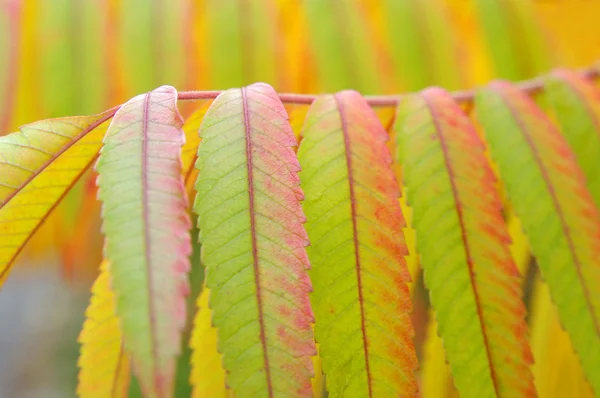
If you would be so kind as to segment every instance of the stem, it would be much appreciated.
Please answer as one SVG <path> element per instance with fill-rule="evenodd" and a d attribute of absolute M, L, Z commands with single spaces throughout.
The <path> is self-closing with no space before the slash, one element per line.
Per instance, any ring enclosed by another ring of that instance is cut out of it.
<path fill-rule="evenodd" d="M 364 96 L 370 106 L 377 107 L 395 107 L 403 94 L 397 94 L 395 95 L 371 96 Z M 201 100 L 214 99 L 223 92 L 216 89 L 212 91 L 182 91 L 178 92 L 178 100 Z M 309 94 L 279 93 L 278 96 L 283 103 L 294 104 L 311 104 L 318 95 Z M 541 92 L 544 88 L 544 77 L 538 77 L 514 83 L 522 90 L 531 95 Z M 477 89 L 458 91 L 450 93 L 457 102 L 465 104 L 472 104 L 476 93 Z M 582 69 L 578 73 L 584 78 L 589 80 L 600 78 L 600 67 L 594 66 Z M 122 105 L 118 105 L 108 111 L 112 111 L 112 116 Z"/>
<path fill-rule="evenodd" d="M 396 106 L 402 95 L 397 93 L 396 95 L 373 96 L 364 96 L 369 105 L 376 107 L 387 107 Z M 311 104 L 317 96 L 310 94 L 279 93 L 278 96 L 283 103 L 296 104 Z M 183 91 L 178 93 L 178 100 L 193 100 L 214 99 L 223 91 Z M 531 79 L 522 81 L 515 84 L 529 94 L 536 94 L 543 90 L 544 86 L 544 77 L 538 77 Z M 451 93 L 456 102 L 467 103 L 473 102 L 477 89 L 457 91 Z M 594 66 L 580 70 L 578 74 L 587 79 L 594 79 L 600 77 L 600 68 Z"/>

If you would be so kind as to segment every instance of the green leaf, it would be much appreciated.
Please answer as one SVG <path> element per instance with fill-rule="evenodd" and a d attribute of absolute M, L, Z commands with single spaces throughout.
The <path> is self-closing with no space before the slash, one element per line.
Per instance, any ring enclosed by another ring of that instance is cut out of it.
<path fill-rule="evenodd" d="M 308 296 L 311 285 L 306 270 L 310 267 L 305 250 L 308 240 L 302 224 L 305 220 L 300 203 L 303 197 L 297 174 L 299 167 L 293 148 L 296 142 L 284 108 L 273 89 L 265 84 L 256 84 L 245 88 L 224 91 L 211 105 L 201 125 L 197 167 L 200 171 L 196 185 L 197 195 L 193 210 L 197 213 L 202 247 L 202 262 L 206 267 L 206 285 L 211 291 L 210 305 L 213 310 L 213 325 L 218 329 L 219 349 L 223 354 L 223 364 L 228 373 L 227 382 L 236 395 L 252 397 L 265 396 L 311 396 L 311 378 L 313 371 L 311 357 L 315 352 L 312 330 L 313 318 Z"/>
<path fill-rule="evenodd" d="M 107 132 L 101 154 L 97 162 L 99 197 L 103 203 L 103 231 L 106 237 L 105 257 L 111 264 L 112 287 L 117 299 L 117 314 L 121 321 L 125 349 L 130 354 L 134 369 L 147 397 L 172 397 L 175 357 L 179 354 L 181 333 L 186 321 L 185 309 L 188 290 L 187 275 L 191 250 L 189 231 L 190 226 L 181 168 L 181 149 L 185 139 L 181 127 L 183 122 L 177 110 L 177 91 L 172 87 L 164 86 L 146 94 L 135 97 L 122 106 L 115 115 Z"/>
<path fill-rule="evenodd" d="M 509 251 L 509 234 L 501 212 L 501 202 L 495 186 L 495 179 L 484 155 L 484 147 L 469 119 L 449 94 L 442 89 L 432 88 L 402 100 L 396 125 L 399 161 L 402 165 L 409 203 L 413 208 L 413 223 L 417 233 L 417 245 L 424 271 L 425 283 L 428 288 L 446 353 L 458 392 L 466 397 L 523 397 L 536 396 L 531 371 L 532 356 L 527 340 L 527 326 L 524 320 L 525 308 L 522 302 L 518 271 Z"/>
<path fill-rule="evenodd" d="M 398 200 L 399 189 L 391 169 L 391 157 L 386 146 L 387 134 L 373 111 L 362 96 L 354 91 L 345 91 L 334 95 L 318 97 L 309 109 L 305 123 L 299 157 L 303 170 L 300 174 L 306 197 L 304 207 L 307 217 L 306 226 L 311 242 L 308 252 L 313 268 L 311 276 L 314 286 L 312 301 L 316 317 L 315 336 L 319 344 L 328 391 L 331 397 L 385 397 L 414 395 L 418 388 L 413 372 L 418 366 L 412 340 L 414 332 L 410 320 L 411 302 L 407 284 L 410 278 L 403 256 L 407 254 L 402 229 L 405 225 Z"/>
<path fill-rule="evenodd" d="M 575 72 L 559 69 L 551 73 L 546 83 L 546 91 L 556 116 L 562 127 L 562 132 L 576 157 L 577 161 L 585 176 L 587 186 L 593 198 L 597 208 L 600 207 L 600 89 L 592 82 L 586 80 Z"/>
<path fill-rule="evenodd" d="M 483 126 L 491 154 L 498 167 L 509 197 L 529 239 L 532 251 L 536 258 L 553 300 L 557 306 L 561 322 L 570 336 L 574 347 L 582 363 L 584 371 L 596 393 L 600 395 L 600 380 L 597 376 L 600 360 L 600 216 L 585 185 L 584 175 L 575 162 L 575 158 L 564 138 L 532 99 L 517 87 L 509 83 L 500 81 L 491 83 L 476 96 L 476 107 L 479 118 Z"/>

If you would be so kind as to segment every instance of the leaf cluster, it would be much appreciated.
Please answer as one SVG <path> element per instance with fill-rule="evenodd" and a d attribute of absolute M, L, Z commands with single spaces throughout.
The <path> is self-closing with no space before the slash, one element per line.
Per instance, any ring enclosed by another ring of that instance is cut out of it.
<path fill-rule="evenodd" d="M 79 396 L 125 396 L 132 370 L 147 397 L 172 397 L 175 367 L 186 319 L 189 268 L 203 266 L 207 272 L 195 317 L 190 344 L 193 349 L 191 382 L 197 397 L 320 396 L 325 388 L 330 396 L 363 397 L 416 396 L 418 357 L 412 340 L 410 275 L 405 256 L 417 253 L 458 393 L 466 397 L 536 396 L 519 268 L 511 253 L 511 240 L 507 220 L 511 213 L 518 217 L 592 389 L 600 395 L 600 90 L 593 81 L 599 72 L 593 68 L 581 73 L 562 69 L 521 85 L 498 80 L 474 92 L 452 94 L 438 87 L 399 97 L 364 97 L 353 90 L 318 96 L 279 94 L 263 82 L 222 92 L 179 92 L 165 85 L 98 115 L 44 120 L 30 124 L 0 139 L 0 284 L 4 281 L 23 246 L 85 171 L 95 165 L 105 240 L 104 258 L 81 335 Z M 192 216 L 197 220 L 202 264 L 190 264 Z M 186 122 L 177 109 L 178 100 L 203 100 Z M 290 105 L 307 105 L 302 112 L 292 111 Z M 416 231 L 416 245 L 408 236 L 408 228 Z"/>

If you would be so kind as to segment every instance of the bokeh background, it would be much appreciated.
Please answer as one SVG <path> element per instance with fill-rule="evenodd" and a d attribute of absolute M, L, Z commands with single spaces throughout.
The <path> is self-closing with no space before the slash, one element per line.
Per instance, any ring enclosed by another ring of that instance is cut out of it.
<path fill-rule="evenodd" d="M 16 130 L 19 125 L 45 118 L 96 113 L 164 83 L 182 90 L 224 89 L 260 81 L 271 83 L 278 92 L 317 93 L 352 88 L 366 94 L 393 94 L 438 85 L 453 90 L 473 88 L 495 78 L 523 80 L 543 73 L 555 67 L 585 67 L 600 61 L 600 0 L 81 0 L 0 0 L 0 135 Z M 95 197 L 94 176 L 89 171 L 32 239 L 0 294 L 0 397 L 74 397 L 78 345 L 76 340 L 101 255 L 102 239 L 99 233 L 99 207 Z M 532 347 L 537 362 L 533 369 L 541 397 L 592 397 L 566 336 L 560 328 L 546 291 L 523 242 L 512 251 L 520 256 Z M 435 334 L 435 325 L 427 309 L 427 298 L 417 273 L 415 280 L 415 321 L 421 368 L 421 390 L 424 397 L 455 397 L 444 359 L 442 344 Z M 187 351 L 181 359 L 177 396 L 187 397 Z"/>

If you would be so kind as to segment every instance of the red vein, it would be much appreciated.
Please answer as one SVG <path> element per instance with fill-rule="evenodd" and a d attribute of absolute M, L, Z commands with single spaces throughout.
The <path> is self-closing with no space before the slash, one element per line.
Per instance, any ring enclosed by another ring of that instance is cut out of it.
<path fill-rule="evenodd" d="M 254 205 L 254 189 L 252 157 L 251 129 L 249 115 L 249 111 L 246 88 L 242 88 L 242 95 L 244 118 L 244 122 L 246 137 L 246 146 L 247 164 L 248 182 L 249 204 L 250 222 L 252 245 L 253 265 L 255 276 L 255 280 L 257 295 L 258 314 L 260 327 L 260 338 L 263 349 L 263 356 L 265 367 L 269 397 L 273 397 L 272 385 L 265 333 L 264 319 L 262 305 L 262 296 L 260 280 L 260 275 L 257 246 L 256 237 L 255 212 Z"/>
<path fill-rule="evenodd" d="M 439 116 L 427 97 L 427 95 L 420 96 L 424 101 L 430 113 L 444 156 L 445 167 L 448 172 L 459 223 L 461 230 L 461 236 L 467 260 L 471 285 L 473 292 L 477 310 L 480 325 L 483 337 L 490 374 L 496 395 L 500 395 L 500 392 L 490 351 L 490 345 L 483 319 L 483 313 L 477 285 L 475 281 L 476 276 L 465 225 L 461 202 L 455 182 L 455 177 L 453 167 L 450 161 L 448 148 L 438 120 Z"/>
<path fill-rule="evenodd" d="M 148 229 L 149 222 L 148 205 L 148 170 L 147 166 L 148 150 L 148 134 L 149 112 L 149 103 L 152 92 L 149 92 L 144 99 L 142 125 L 143 123 L 142 138 L 142 205 L 143 219 L 145 227 L 144 230 L 144 235 L 146 263 L 147 285 L 147 290 L 150 326 L 152 343 L 151 350 L 153 361 L 155 387 L 161 396 L 161 386 L 158 385 L 158 358 L 156 350 L 157 342 L 155 330 L 156 326 L 155 311 L 151 293 L 153 289 L 152 266 L 152 257 L 150 248 L 151 244 Z"/>
<path fill-rule="evenodd" d="M 551 182 L 549 175 L 541 159 L 536 146 L 531 137 L 527 132 L 525 124 L 510 102 L 506 100 L 504 94 L 499 90 L 493 91 L 500 96 L 522 133 L 533 155 L 548 190 L 557 214 L 559 217 L 566 240 L 572 257 L 574 262 L 576 271 L 582 287 L 587 306 L 594 324 L 596 330 L 600 335 L 600 326 L 591 302 L 590 293 L 585 282 L 586 282 L 581 270 L 581 262 L 577 255 L 571 233 L 561 206 L 558 200 L 555 189 Z"/>
<path fill-rule="evenodd" d="M 359 251 L 359 246 L 357 222 L 356 202 L 354 190 L 354 182 L 351 156 L 350 139 L 348 133 L 347 119 L 342 102 L 337 93 L 334 97 L 340 116 L 342 127 L 342 131 L 344 138 L 345 149 L 348 174 L 349 191 L 351 206 L 351 210 L 353 233 L 353 239 L 355 250 L 355 257 L 358 291 L 358 295 L 361 317 L 361 328 L 363 339 L 363 344 L 365 359 L 365 368 L 366 368 L 369 397 L 372 397 L 372 383 L 370 370 L 368 346 L 368 341 L 366 333 L 366 328 L 364 302 L 362 291 L 361 266 Z"/>

